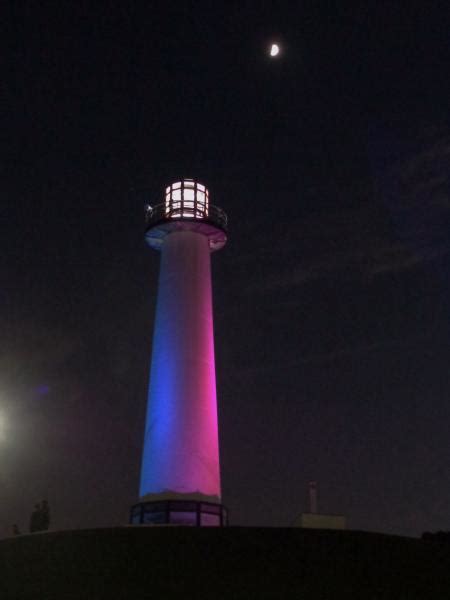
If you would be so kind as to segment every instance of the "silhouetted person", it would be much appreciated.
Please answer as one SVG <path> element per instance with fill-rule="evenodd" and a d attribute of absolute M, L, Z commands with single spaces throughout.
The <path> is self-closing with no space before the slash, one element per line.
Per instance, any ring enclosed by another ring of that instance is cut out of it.
<path fill-rule="evenodd" d="M 41 512 L 41 508 L 39 504 L 36 504 L 30 518 L 30 524 L 29 529 L 31 534 L 32 533 L 40 530 Z"/>
<path fill-rule="evenodd" d="M 41 530 L 45 531 L 49 529 L 50 521 L 50 515 L 49 508 L 47 500 L 43 500 L 41 504 L 41 511 L 40 520 Z"/>
<path fill-rule="evenodd" d="M 18 525 L 16 524 L 14 524 L 12 528 L 13 530 L 13 535 L 20 535 L 20 531 Z"/>
<path fill-rule="evenodd" d="M 43 500 L 40 504 L 36 504 L 30 518 L 30 532 L 44 531 L 48 530 L 50 522 L 50 517 L 49 508 L 47 500 Z"/>

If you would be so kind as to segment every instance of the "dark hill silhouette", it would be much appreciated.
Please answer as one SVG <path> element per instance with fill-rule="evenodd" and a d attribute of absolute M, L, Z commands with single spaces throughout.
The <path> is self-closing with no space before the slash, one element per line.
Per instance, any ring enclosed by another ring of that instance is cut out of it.
<path fill-rule="evenodd" d="M 13 537 L 0 542 L 0 598 L 7 600 L 70 599 L 129 599 L 153 598 L 168 600 L 175 598 L 244 600 L 279 599 L 335 600 L 339 598 L 411 600 L 450 597 L 450 544 L 363 532 L 264 528 L 244 528 L 204 529 L 170 527 L 125 527 L 121 528 L 43 533 Z"/>

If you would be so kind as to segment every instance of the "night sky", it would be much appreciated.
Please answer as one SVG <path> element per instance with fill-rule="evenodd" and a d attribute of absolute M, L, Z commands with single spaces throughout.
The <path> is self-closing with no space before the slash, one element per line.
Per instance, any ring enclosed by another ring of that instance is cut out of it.
<path fill-rule="evenodd" d="M 320 512 L 346 514 L 350 528 L 414 535 L 427 530 L 450 529 L 450 286 L 450 121 L 449 116 L 450 12 L 446 2 L 97 2 L 67 2 L 10 2 L 3 20 L 4 66 L 1 80 L 0 319 L 0 536 L 9 535 L 14 522 L 26 531 L 34 503 L 48 497 L 54 529 L 108 526 L 127 523 L 129 506 L 137 500 L 159 256 L 144 245 L 144 204 L 162 202 L 164 185 L 186 176 L 208 184 L 211 200 L 229 214 L 229 244 L 212 258 L 223 499 L 234 525 L 288 526 L 307 507 L 307 481 L 318 480 Z M 280 42 L 283 54 L 273 60 L 267 55 L 270 42 Z"/>

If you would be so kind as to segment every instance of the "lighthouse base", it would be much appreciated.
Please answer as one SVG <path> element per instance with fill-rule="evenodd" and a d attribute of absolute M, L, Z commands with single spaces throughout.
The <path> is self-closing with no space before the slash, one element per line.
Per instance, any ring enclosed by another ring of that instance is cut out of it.
<path fill-rule="evenodd" d="M 203 527 L 222 527 L 228 525 L 228 516 L 226 508 L 220 504 L 207 502 L 176 500 L 164 500 L 160 501 L 154 501 L 142 502 L 132 506 L 130 513 L 130 524 L 135 525 L 169 525 Z"/>

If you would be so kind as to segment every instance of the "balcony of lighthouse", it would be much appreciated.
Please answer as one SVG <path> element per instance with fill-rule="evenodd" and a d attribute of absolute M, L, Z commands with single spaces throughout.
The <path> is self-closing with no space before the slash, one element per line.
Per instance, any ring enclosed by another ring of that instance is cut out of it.
<path fill-rule="evenodd" d="M 155 249 L 160 249 L 167 234 L 176 231 L 185 230 L 196 231 L 208 236 L 211 251 L 218 250 L 225 245 L 227 238 L 227 216 L 222 209 L 209 203 L 209 194 L 207 188 L 202 184 L 191 179 L 186 179 L 172 184 L 165 189 L 165 197 L 163 202 L 154 206 L 147 205 L 145 218 L 146 222 L 146 239 L 148 244 Z"/>

